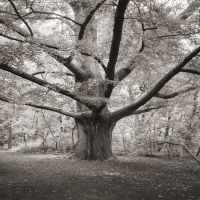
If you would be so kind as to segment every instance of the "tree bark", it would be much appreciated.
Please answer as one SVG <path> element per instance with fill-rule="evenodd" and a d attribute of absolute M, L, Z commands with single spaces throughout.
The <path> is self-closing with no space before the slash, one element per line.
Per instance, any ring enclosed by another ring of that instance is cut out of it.
<path fill-rule="evenodd" d="M 88 119 L 85 119 L 81 122 L 77 122 L 78 141 L 76 147 L 76 157 L 81 158 L 79 159 L 96 160 L 104 160 L 108 159 L 113 156 L 112 155 L 112 132 L 114 128 L 115 124 L 110 123 L 109 117 L 109 113 L 107 113 L 107 117 L 98 116 L 94 116 Z"/>

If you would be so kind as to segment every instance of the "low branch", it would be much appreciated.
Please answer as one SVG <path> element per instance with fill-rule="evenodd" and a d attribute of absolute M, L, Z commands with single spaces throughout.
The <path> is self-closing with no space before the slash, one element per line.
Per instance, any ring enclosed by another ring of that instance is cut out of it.
<path fill-rule="evenodd" d="M 99 102 L 99 100 L 96 101 L 95 99 L 90 99 L 86 97 L 80 97 L 74 93 L 71 92 L 67 90 L 61 88 L 44 80 L 38 78 L 34 76 L 20 70 L 9 66 L 10 65 L 4 64 L 0 64 L 0 69 L 1 69 L 8 72 L 16 75 L 22 78 L 30 81 L 48 89 L 55 92 L 69 97 L 73 99 L 86 105 L 88 108 L 95 109 L 102 105 L 103 104 L 105 104 L 105 102 Z"/>
<path fill-rule="evenodd" d="M 22 70 L 17 69 L 6 64 L 0 64 L 0 69 L 4 70 L 5 71 L 9 72 L 18 76 L 25 79 L 35 83 L 39 85 L 47 88 L 51 90 L 64 95 L 67 96 L 69 95 L 69 97 L 73 98 L 74 96 L 71 92 L 58 87 L 58 86 L 52 84 L 44 80 L 34 77 L 34 76 L 22 71 Z"/>
<path fill-rule="evenodd" d="M 81 118 L 80 117 L 78 114 L 74 114 L 69 112 L 63 111 L 63 110 L 59 108 L 55 108 L 47 106 L 38 105 L 30 103 L 26 103 L 25 105 L 33 107 L 39 109 L 46 110 L 54 112 L 67 116 L 77 119 Z"/>
<path fill-rule="evenodd" d="M 96 8 L 94 8 L 90 11 L 88 15 L 85 19 L 81 26 L 79 33 L 78 39 L 80 40 L 83 39 L 84 33 L 87 26 L 96 12 L 106 1 L 107 0 L 102 0 L 94 7 Z"/>
<path fill-rule="evenodd" d="M 33 33 L 29 25 L 28 24 L 23 18 L 18 11 L 15 5 L 12 0 L 8 0 L 12 6 L 14 10 L 17 15 L 22 21 L 28 29 L 30 33 L 31 36 L 33 36 Z"/>
<path fill-rule="evenodd" d="M 173 77 L 179 73 L 186 64 L 196 56 L 197 56 L 200 51 L 200 46 L 199 46 L 187 56 L 186 57 L 185 59 L 174 68 L 167 73 L 164 77 L 160 79 L 150 91 L 146 93 L 138 100 L 132 104 L 129 105 L 114 112 L 113 115 L 113 120 L 116 121 L 117 121 L 122 118 L 128 116 L 150 100 L 165 86 L 165 84 L 169 82 Z"/>
<path fill-rule="evenodd" d="M 198 164 L 200 164 L 200 160 L 188 149 L 185 145 L 177 143 L 171 142 L 166 142 L 168 141 L 164 142 L 158 142 L 156 143 L 160 145 L 167 144 L 177 146 L 181 146 L 195 161 L 197 161 Z"/>
<path fill-rule="evenodd" d="M 87 116 L 91 115 L 91 114 L 87 112 L 88 113 L 78 113 L 74 114 L 69 112 L 67 112 L 59 108 L 56 108 L 48 106 L 38 105 L 31 103 L 26 103 L 24 104 L 20 104 L 20 105 L 33 107 L 34 108 L 45 110 L 51 111 L 56 113 L 61 114 L 66 116 L 71 117 L 75 119 L 81 119 L 84 117 L 82 116 Z M 4 102 L 10 103 L 11 104 L 15 104 L 15 102 L 11 100 L 5 96 L 4 96 L 0 94 L 0 100 Z"/>

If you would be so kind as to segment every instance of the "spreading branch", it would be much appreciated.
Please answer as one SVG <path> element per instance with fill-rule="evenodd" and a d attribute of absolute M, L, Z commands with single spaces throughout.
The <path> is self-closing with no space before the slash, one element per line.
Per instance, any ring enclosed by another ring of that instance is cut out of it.
<path fill-rule="evenodd" d="M 30 103 L 26 103 L 25 105 L 33 107 L 39 109 L 46 110 L 54 112 L 67 116 L 77 119 L 81 117 L 77 114 L 75 114 L 68 112 L 61 110 L 63 109 L 50 107 L 48 106 L 38 105 Z"/>
<path fill-rule="evenodd" d="M 83 117 L 84 113 L 80 113 L 79 115 L 79 113 L 75 114 L 68 112 L 65 111 L 59 108 L 56 108 L 48 106 L 38 105 L 31 103 L 27 103 L 23 104 L 20 105 L 23 105 L 28 106 L 39 109 L 46 110 L 54 112 L 67 116 L 71 117 L 75 119 L 81 119 Z M 14 102 L 5 96 L 0 94 L 0 99 L 1 101 L 13 104 L 16 102 Z M 88 115 L 88 113 L 85 114 Z"/>
<path fill-rule="evenodd" d="M 103 106 L 101 105 L 106 103 L 105 102 L 101 102 L 100 103 L 98 99 L 97 102 L 98 100 L 98 104 L 95 99 L 90 99 L 86 97 L 80 97 L 74 93 L 67 90 L 61 88 L 44 80 L 38 78 L 23 71 L 9 66 L 10 65 L 4 64 L 0 64 L 0 69 L 1 69 L 8 72 L 16 75 L 22 78 L 30 81 L 48 89 L 55 92 L 69 97 L 75 100 L 84 104 L 89 108 L 94 109 L 98 108 L 99 106 Z"/>
<path fill-rule="evenodd" d="M 164 77 L 160 79 L 150 91 L 146 93 L 138 100 L 132 104 L 129 105 L 116 111 L 112 114 L 113 116 L 113 120 L 116 121 L 117 121 L 122 118 L 128 116 L 150 100 L 165 86 L 165 84 L 169 82 L 174 76 L 178 74 L 185 65 L 196 56 L 197 56 L 200 51 L 200 46 L 199 46 L 192 52 L 180 63 L 174 68 L 167 73 Z"/>

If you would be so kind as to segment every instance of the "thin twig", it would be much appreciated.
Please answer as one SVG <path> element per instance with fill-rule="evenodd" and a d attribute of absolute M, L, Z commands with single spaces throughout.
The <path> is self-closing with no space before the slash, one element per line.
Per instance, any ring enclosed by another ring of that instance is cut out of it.
<path fill-rule="evenodd" d="M 14 10 L 20 19 L 21 19 L 28 29 L 31 35 L 32 37 L 33 35 L 33 33 L 30 27 L 26 21 L 25 21 L 18 11 L 15 5 L 12 0 L 8 0 L 12 6 Z"/>

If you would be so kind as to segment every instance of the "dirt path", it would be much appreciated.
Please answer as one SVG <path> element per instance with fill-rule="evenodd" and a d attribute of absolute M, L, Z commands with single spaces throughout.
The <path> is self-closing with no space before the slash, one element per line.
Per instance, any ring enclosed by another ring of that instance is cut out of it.
<path fill-rule="evenodd" d="M 200 200 L 200 168 L 196 163 L 175 161 L 165 161 L 161 159 L 139 158 L 135 158 L 132 160 L 120 159 L 119 161 L 103 162 L 93 162 L 70 160 L 63 156 L 49 155 L 33 155 L 3 152 L 0 152 L 0 200 L 155 200 L 159 199 L 174 200 Z"/>

